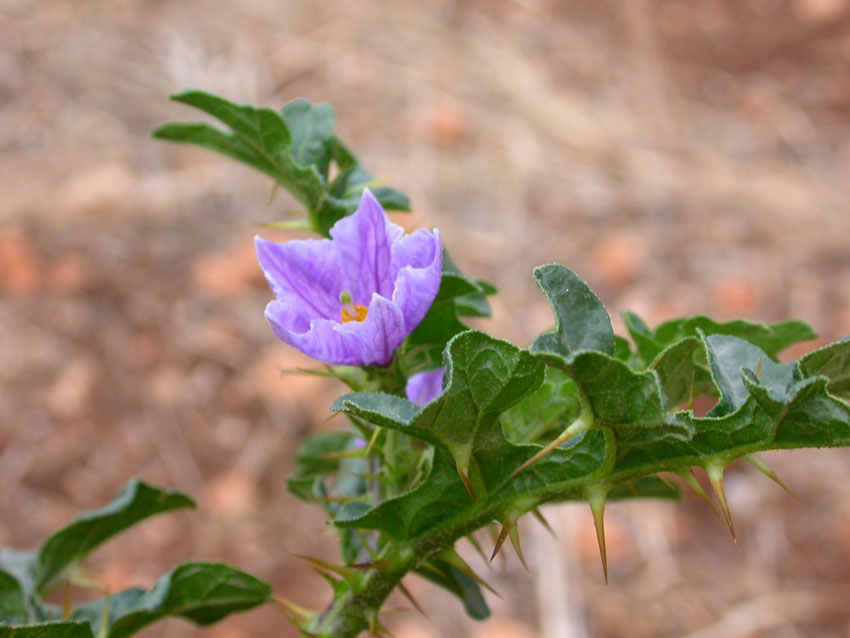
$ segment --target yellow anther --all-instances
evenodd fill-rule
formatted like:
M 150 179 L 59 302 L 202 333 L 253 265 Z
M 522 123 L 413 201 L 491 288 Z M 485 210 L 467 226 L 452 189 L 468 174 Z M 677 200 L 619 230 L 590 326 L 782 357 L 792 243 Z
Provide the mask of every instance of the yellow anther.
M 355 304 L 351 304 L 349 307 L 344 306 L 341 311 L 341 319 L 342 323 L 353 321 L 363 322 L 367 316 L 368 310 L 366 306 Z
M 343 291 L 340 295 L 340 303 L 342 304 L 341 315 L 341 322 L 344 323 L 352 321 L 356 321 L 360 322 L 364 321 L 368 313 L 368 307 L 353 303 L 351 295 L 348 291 Z

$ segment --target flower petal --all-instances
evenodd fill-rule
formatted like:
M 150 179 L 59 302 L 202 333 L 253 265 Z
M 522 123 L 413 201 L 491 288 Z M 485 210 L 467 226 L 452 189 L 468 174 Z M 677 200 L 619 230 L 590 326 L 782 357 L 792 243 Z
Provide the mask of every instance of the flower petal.
M 442 248 L 439 231 L 430 232 L 420 229 L 396 242 L 393 247 L 393 267 L 396 273 L 393 300 L 399 307 L 403 314 L 408 334 L 422 321 L 435 298 L 440 286 L 442 275 Z
M 392 358 L 393 353 L 407 335 L 400 309 L 391 301 L 375 294 L 372 298 L 366 319 L 362 322 L 352 321 L 343 324 L 336 321 L 322 318 L 309 320 L 304 312 L 290 299 L 272 301 L 267 306 L 265 314 L 277 336 L 284 342 L 297 348 L 312 358 L 332 364 L 345 365 L 386 365 Z
M 345 274 L 346 284 L 355 304 L 365 305 L 369 303 L 374 292 L 388 299 L 392 296 L 394 280 L 391 263 L 392 257 L 391 245 L 403 234 L 402 228 L 389 222 L 382 207 L 369 190 L 365 188 L 358 209 L 354 214 L 338 221 L 329 231 L 340 258 L 340 266 Z
M 401 344 L 409 333 L 406 329 L 403 315 L 401 310 L 395 302 L 377 294 L 373 294 L 366 319 L 362 322 L 349 322 L 341 326 L 349 326 L 354 323 L 359 330 L 364 342 L 364 360 L 363 365 L 387 365 L 391 360 L 394 352 Z
M 408 400 L 421 406 L 423 406 L 435 399 L 442 393 L 443 387 L 444 368 L 441 367 L 434 370 L 424 372 L 413 375 L 408 380 L 406 387 L 406 395 Z
M 329 240 L 293 240 L 282 243 L 278 243 L 255 237 L 255 246 L 261 268 L 277 299 L 294 299 L 306 309 L 308 315 L 314 318 L 339 319 L 340 313 L 339 296 L 346 282 L 341 271 L 339 255 L 333 243 Z
M 267 305 L 265 315 L 278 338 L 313 358 L 327 363 L 347 365 L 361 365 L 364 346 L 360 337 L 350 331 L 341 334 L 336 330 L 341 324 L 332 320 L 322 318 L 306 320 L 290 300 L 274 300 Z

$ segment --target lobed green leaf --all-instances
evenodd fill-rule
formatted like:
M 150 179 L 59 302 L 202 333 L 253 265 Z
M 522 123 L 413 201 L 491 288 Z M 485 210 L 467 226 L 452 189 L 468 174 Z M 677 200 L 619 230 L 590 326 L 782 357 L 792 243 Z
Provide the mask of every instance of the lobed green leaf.
M 339 397 L 331 407 L 332 411 L 343 412 L 381 426 L 397 429 L 411 436 L 442 447 L 450 452 L 459 468 L 468 468 L 476 435 L 483 424 L 494 420 L 496 414 L 510 407 L 535 390 L 543 380 L 543 365 L 528 353 L 506 342 L 475 331 L 468 331 L 452 338 L 446 348 L 446 374 L 445 389 L 441 396 L 422 408 L 404 399 L 388 395 L 369 393 L 355 393 Z
M 688 338 L 694 338 L 702 334 L 709 335 L 725 335 L 739 338 L 752 344 L 764 351 L 770 358 L 775 360 L 779 352 L 794 344 L 817 338 L 817 333 L 807 324 L 798 320 L 792 320 L 771 324 L 756 323 L 743 320 L 736 320 L 725 322 L 718 322 L 702 315 L 671 320 L 661 324 L 653 331 L 635 313 L 625 312 L 623 318 L 630 335 L 636 346 L 638 357 L 643 366 L 649 366 L 661 353 L 664 349 Z
M 850 337 L 845 337 L 844 339 L 809 353 L 800 359 L 799 366 L 802 374 L 806 377 L 825 376 L 829 379 L 827 388 L 830 394 L 846 399 L 850 399 Z
M 576 276 L 570 269 L 558 264 L 551 264 L 535 268 L 534 277 L 538 285 L 546 296 L 555 313 L 556 329 L 539 336 L 529 349 L 533 352 L 554 354 L 569 362 L 578 352 L 589 350 L 613 355 L 615 351 L 615 342 L 610 316 L 598 298 L 583 281 Z

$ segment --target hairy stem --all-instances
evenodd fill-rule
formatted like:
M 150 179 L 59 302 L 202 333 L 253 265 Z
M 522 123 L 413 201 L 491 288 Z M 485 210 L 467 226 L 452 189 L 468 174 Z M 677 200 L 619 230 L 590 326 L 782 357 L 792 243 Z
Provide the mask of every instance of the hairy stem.
M 458 540 L 515 510 L 530 511 L 541 504 L 583 499 L 588 490 L 600 486 L 608 488 L 625 481 L 660 472 L 678 473 L 693 466 L 703 466 L 707 459 L 695 455 L 663 461 L 623 472 L 601 476 L 594 474 L 576 480 L 572 487 L 537 491 L 530 500 L 527 495 L 513 503 L 489 503 L 471 504 L 469 508 L 448 519 L 444 523 L 409 541 L 396 545 L 386 558 L 384 569 L 369 571 L 358 593 L 350 591 L 335 600 L 311 628 L 312 633 L 323 638 L 353 638 L 368 628 L 367 616 L 376 612 L 406 574 L 434 554 L 450 549 Z M 724 464 L 749 453 L 786 447 L 775 443 L 765 444 L 745 444 L 726 451 L 723 455 Z
M 452 521 L 407 543 L 399 544 L 389 556 L 383 569 L 370 571 L 356 594 L 350 591 L 334 601 L 311 629 L 312 633 L 323 638 L 353 638 L 369 628 L 367 618 L 372 613 L 376 613 L 405 575 L 430 556 L 441 551 L 451 548 L 458 539 L 492 521 L 499 508 L 491 506 L 483 508 L 476 505 L 469 517 L 455 517 Z

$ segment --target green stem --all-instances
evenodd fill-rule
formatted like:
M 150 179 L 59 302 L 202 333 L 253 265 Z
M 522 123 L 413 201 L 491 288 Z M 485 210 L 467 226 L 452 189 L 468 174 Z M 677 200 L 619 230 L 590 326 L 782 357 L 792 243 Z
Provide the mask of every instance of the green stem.
M 369 571 L 358 593 L 348 592 L 333 602 L 311 628 L 311 632 L 322 638 L 353 638 L 368 628 L 367 618 L 370 613 L 375 613 L 406 574 L 434 554 L 452 548 L 456 541 L 496 520 L 501 520 L 507 512 L 529 511 L 542 504 L 572 500 L 583 500 L 588 492 L 598 488 L 608 489 L 621 482 L 664 471 L 674 472 L 694 466 L 703 466 L 711 459 L 698 456 L 687 456 L 647 465 L 612 474 L 609 467 L 601 475 L 597 472 L 579 479 L 569 488 L 544 489 L 509 502 L 476 504 L 448 519 L 441 525 L 409 541 L 400 544 L 386 553 L 386 569 Z M 747 453 L 784 447 L 773 444 L 746 444 L 725 452 L 721 458 L 711 457 L 725 464 Z
M 323 638 L 354 638 L 368 628 L 367 616 L 376 613 L 405 575 L 430 556 L 453 546 L 458 539 L 492 521 L 500 508 L 475 506 L 472 518 L 458 517 L 443 526 L 404 544 L 400 544 L 388 555 L 384 569 L 370 571 L 356 593 L 349 591 L 334 601 L 310 629 L 311 633 Z

